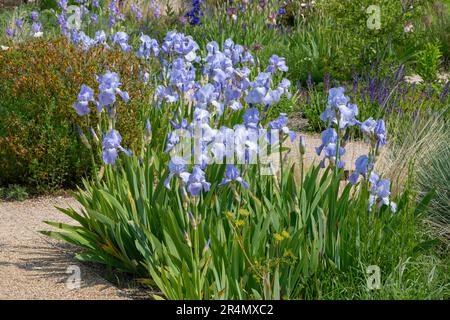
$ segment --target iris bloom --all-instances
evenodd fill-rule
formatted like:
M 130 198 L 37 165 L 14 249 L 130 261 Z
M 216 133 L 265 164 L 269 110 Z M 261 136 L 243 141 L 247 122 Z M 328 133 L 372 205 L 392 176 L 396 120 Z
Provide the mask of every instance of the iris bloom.
M 350 175 L 349 180 L 354 186 L 356 184 L 360 174 L 361 175 L 365 178 L 367 177 L 368 170 L 372 170 L 373 168 L 373 163 L 371 160 L 369 164 L 369 157 L 366 155 L 362 155 L 356 159 L 355 164 L 356 168 L 354 172 Z
M 195 166 L 193 167 L 193 171 L 189 176 L 189 178 L 187 184 L 187 189 L 189 193 L 194 196 L 198 196 L 202 190 L 208 192 L 210 188 L 210 183 L 206 181 L 204 172 L 199 166 Z
M 119 150 L 125 153 L 129 156 L 131 155 L 131 151 L 125 149 L 120 145 L 122 140 L 121 136 L 117 130 L 110 130 L 104 137 L 102 143 L 102 155 L 103 161 L 107 164 L 114 164 L 118 156 L 118 150 Z
M 98 98 L 100 106 L 105 106 L 113 104 L 116 100 L 116 94 L 119 94 L 123 101 L 126 103 L 129 101 L 129 97 L 128 93 L 119 89 L 120 84 L 120 79 L 117 73 L 108 71 L 102 76 L 98 78 L 99 86 L 99 90 L 100 92 Z
M 93 89 L 88 86 L 84 85 L 83 84 L 78 95 L 77 101 L 73 106 L 79 116 L 83 116 L 89 114 L 91 110 L 87 107 L 90 101 L 94 101 L 94 93 Z
M 141 35 L 140 39 L 142 43 L 137 53 L 138 56 L 143 58 L 147 60 L 150 59 L 151 55 L 155 56 L 155 57 L 159 55 L 159 51 L 160 51 L 158 43 L 155 39 L 151 39 L 149 36 L 145 35 Z
M 36 11 L 32 11 L 30 15 L 30 17 L 33 22 L 37 21 L 39 17 L 39 13 Z
M 370 139 L 371 141 L 375 141 L 380 144 L 382 145 L 386 144 L 386 137 L 387 133 L 384 120 L 380 119 L 376 121 L 372 118 L 370 118 L 361 123 L 361 129 L 364 135 Z
M 269 123 L 269 128 L 272 130 L 278 130 L 285 134 L 289 135 L 291 142 L 295 140 L 296 138 L 296 132 L 292 131 L 287 127 L 288 119 L 285 113 L 280 113 L 280 117 L 275 120 Z M 268 133 L 268 140 L 270 144 L 271 144 L 278 141 L 272 141 L 272 135 L 270 131 Z
M 378 209 L 383 205 L 390 206 L 392 212 L 395 213 L 396 211 L 396 203 L 389 200 L 390 192 L 390 181 L 387 179 L 380 179 L 379 175 L 374 172 L 372 172 L 370 179 L 369 179 L 372 185 L 371 191 L 371 195 L 369 197 L 369 204 L 370 202 L 369 211 L 373 210 L 372 209 L 373 205 L 376 205 Z
M 168 189 L 170 189 L 170 183 L 171 179 L 175 176 L 180 178 L 182 182 L 183 185 L 188 183 L 188 180 L 190 175 L 187 171 L 187 161 L 182 158 L 178 156 L 173 156 L 169 162 L 169 176 L 165 179 L 164 184 L 164 186 Z
M 359 124 L 358 120 L 355 118 L 358 114 L 358 109 L 356 104 L 350 104 L 349 101 L 350 101 L 348 97 L 344 95 L 344 88 L 341 87 L 337 88 L 333 88 L 329 90 L 328 104 L 324 112 L 320 115 L 320 119 L 329 125 L 334 124 L 339 124 L 339 128 L 342 129 Z
M 288 67 L 286 65 L 285 58 L 282 58 L 276 55 L 272 55 L 270 59 L 269 60 L 269 66 L 267 67 L 266 72 L 274 73 L 277 71 L 287 72 L 288 71 Z
M 238 182 L 244 187 L 248 190 L 249 186 L 248 183 L 244 181 L 242 177 L 240 175 L 238 170 L 234 165 L 230 164 L 226 166 L 225 177 L 219 185 L 219 186 L 223 186 L 234 181 Z
M 131 46 L 129 46 L 128 41 L 128 34 L 124 32 L 117 32 L 113 37 L 112 39 L 113 43 L 118 45 L 121 47 L 122 51 L 126 52 L 131 50 Z

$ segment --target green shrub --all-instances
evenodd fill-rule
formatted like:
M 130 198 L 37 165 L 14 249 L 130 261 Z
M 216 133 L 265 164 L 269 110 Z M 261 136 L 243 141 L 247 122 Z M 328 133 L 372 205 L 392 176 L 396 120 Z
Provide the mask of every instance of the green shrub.
M 419 51 L 416 55 L 417 71 L 424 79 L 429 80 L 433 80 L 436 78 L 439 66 L 441 56 L 442 56 L 439 46 L 435 44 L 428 43 L 423 50 Z
M 421 19 L 425 13 L 428 1 L 424 0 L 415 1 L 413 6 L 401 1 L 381 0 L 374 1 L 370 0 L 346 0 L 342 1 L 334 0 L 317 2 L 320 8 L 333 22 L 333 28 L 329 32 L 340 34 L 344 45 L 335 48 L 338 64 L 333 66 L 338 69 L 333 76 L 352 77 L 347 72 L 351 72 L 355 69 L 360 71 L 371 62 L 389 61 L 398 64 L 413 60 L 415 51 L 421 48 L 427 42 L 425 29 L 421 27 L 422 23 Z M 373 13 L 368 8 L 374 5 L 380 8 L 380 28 L 368 28 L 368 21 Z M 404 26 L 409 23 L 414 23 L 414 32 L 404 33 Z
M 1 199 L 10 200 L 16 200 L 21 201 L 25 200 L 28 196 L 28 194 L 25 188 L 19 185 L 10 185 L 6 187 L 0 187 L 0 201 Z
M 80 120 L 72 106 L 76 99 L 80 86 L 84 83 L 92 85 L 94 81 L 93 76 L 108 69 L 120 72 L 124 89 L 128 91 L 131 98 L 145 95 L 145 88 L 136 79 L 139 73 L 139 61 L 132 54 L 126 55 L 119 52 L 97 48 L 91 49 L 88 53 L 75 48 L 64 39 L 33 41 L 21 44 L 9 50 L 0 52 L 0 91 L 2 95 L 0 102 L 1 115 L 0 124 L 0 185 L 17 184 L 28 185 L 36 191 L 46 191 L 61 187 L 71 187 L 81 181 L 81 177 L 89 173 L 91 169 L 91 159 L 85 148 L 81 143 L 78 134 L 77 125 L 86 130 L 96 124 L 96 115 L 91 115 L 90 120 Z M 117 123 L 132 148 L 138 141 L 137 131 L 141 124 L 139 110 L 143 110 L 147 100 L 132 99 L 128 105 L 119 104 L 121 115 Z

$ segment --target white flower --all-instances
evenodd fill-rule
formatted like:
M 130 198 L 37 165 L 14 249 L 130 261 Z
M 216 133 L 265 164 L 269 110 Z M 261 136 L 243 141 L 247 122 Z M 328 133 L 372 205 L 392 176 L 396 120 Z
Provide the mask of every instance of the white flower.
M 410 22 L 408 22 L 404 27 L 404 32 L 407 33 L 414 31 L 414 27 L 412 23 Z
M 405 82 L 406 82 L 411 84 L 416 83 L 418 84 L 423 82 L 422 76 L 415 74 L 410 76 L 405 76 L 404 78 Z

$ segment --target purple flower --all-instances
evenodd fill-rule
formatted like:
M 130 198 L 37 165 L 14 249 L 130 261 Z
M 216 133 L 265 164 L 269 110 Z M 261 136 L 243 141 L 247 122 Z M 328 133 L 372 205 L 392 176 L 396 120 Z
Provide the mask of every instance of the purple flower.
M 278 11 L 277 15 L 280 16 L 286 14 L 286 10 L 284 8 L 280 8 Z
M 342 129 L 359 124 L 359 121 L 355 118 L 358 114 L 358 109 L 356 105 L 349 103 L 349 98 L 344 95 L 344 88 L 341 87 L 337 88 L 333 88 L 329 90 L 328 104 L 324 112 L 320 115 L 320 119 L 325 122 L 329 126 L 334 123 L 335 124 L 339 124 L 339 128 Z
M 276 55 L 272 55 L 270 59 L 269 58 L 269 63 L 270 65 L 266 68 L 266 72 L 275 73 L 273 72 L 280 71 L 286 72 L 288 71 L 288 67 L 286 65 L 285 58 L 280 58 L 280 57 Z
M 245 113 L 243 119 L 244 117 L 244 122 L 246 126 L 252 128 L 256 128 L 258 123 L 260 119 L 260 114 L 257 108 L 249 108 Z
M 62 13 L 58 15 L 58 24 L 60 25 L 61 33 L 61 34 L 65 36 L 69 36 L 69 29 L 67 21 L 64 13 Z
M 177 101 L 178 101 L 178 93 L 175 91 L 170 87 L 165 87 L 161 85 L 158 85 L 156 89 L 156 94 L 159 98 L 168 102 L 169 103 L 173 103 Z
M 328 105 L 332 107 L 336 107 L 340 105 L 345 105 L 351 100 L 346 96 L 344 94 L 345 89 L 343 87 L 339 87 L 337 88 L 333 88 L 329 90 L 328 103 Z
M 361 130 L 365 136 L 370 136 L 374 134 L 374 129 L 376 125 L 377 122 L 372 118 L 370 118 L 361 123 L 360 128 L 361 126 Z
M 339 159 L 337 159 L 338 152 L 337 151 L 337 144 L 335 143 L 329 143 L 329 144 L 325 146 L 323 150 L 324 152 L 324 158 L 321 162 L 321 167 L 324 168 L 325 166 L 325 159 L 329 160 L 331 164 L 336 165 L 338 169 L 339 169 L 345 166 L 345 161 L 342 161 L 341 158 L 345 153 L 345 149 L 343 147 L 339 147 Z
M 287 127 L 288 119 L 285 113 L 280 113 L 280 117 L 275 120 L 270 122 L 268 127 L 272 130 L 278 130 L 284 133 L 289 135 L 291 142 L 295 140 L 296 136 L 296 133 L 292 131 Z M 268 135 L 268 140 L 270 144 L 277 141 L 273 141 L 271 132 L 269 130 Z
M 152 132 L 152 127 L 149 119 L 147 119 L 146 122 L 145 128 L 145 132 L 146 136 L 151 136 Z
M 7 26 L 5 32 L 6 36 L 10 38 L 14 37 L 16 33 L 16 32 L 15 28 L 14 30 L 9 26 Z
M 116 21 L 114 16 L 112 15 L 110 15 L 108 19 L 108 24 L 111 29 L 116 25 Z
M 180 141 L 180 139 L 179 135 L 175 132 L 170 132 L 167 137 L 166 146 L 165 152 L 167 153 L 173 149 Z
M 90 101 L 94 101 L 94 93 L 93 89 L 88 86 L 84 85 L 83 84 L 78 95 L 77 101 L 73 106 L 79 116 L 83 116 L 90 113 L 91 110 L 87 107 Z
M 376 125 L 375 126 L 374 131 L 375 135 L 377 138 L 379 143 L 383 144 L 382 145 L 386 144 L 386 131 L 385 124 L 384 120 L 380 119 L 381 120 L 378 120 Z
M 317 155 L 320 155 L 322 151 L 325 146 L 331 143 L 336 143 L 338 138 L 336 130 L 332 128 L 328 128 L 321 133 L 321 137 L 322 143 L 319 147 L 316 147 L 316 151 Z
M 120 80 L 118 74 L 114 72 L 107 71 L 102 77 L 98 79 L 99 85 L 99 90 L 100 92 L 98 98 L 100 106 L 105 106 L 113 104 L 116 100 L 116 94 L 119 94 L 123 101 L 127 103 L 129 99 L 128 93 L 120 90 L 119 87 L 121 85 Z
M 374 172 L 372 172 L 370 179 L 372 186 L 371 190 L 371 194 L 369 197 L 369 211 L 371 211 L 374 203 L 378 209 L 383 205 L 390 206 L 392 212 L 395 213 L 396 211 L 396 203 L 389 200 L 390 192 L 390 181 L 387 179 L 380 179 L 379 175 Z
M 97 24 L 98 20 L 98 15 L 94 13 L 92 14 L 90 19 L 92 24 Z
M 198 196 L 202 190 L 208 192 L 210 188 L 210 183 L 206 181 L 205 176 L 205 174 L 202 169 L 198 166 L 194 166 L 193 168 L 193 172 L 189 175 L 189 178 L 187 184 L 187 189 L 191 195 L 196 196 Z
M 360 174 L 361 175 L 365 178 L 367 177 L 368 170 L 372 170 L 373 168 L 373 163 L 371 160 L 369 164 L 369 159 L 367 155 L 363 155 L 359 157 L 358 157 L 355 163 L 356 168 L 354 172 L 350 175 L 349 180 L 354 186 L 356 184 Z
M 73 103 L 73 107 L 76 111 L 79 116 L 83 116 L 89 114 L 91 110 L 88 107 L 88 102 L 86 101 L 77 101 L 74 105 Z
M 255 104 L 264 103 L 267 95 L 267 89 L 264 87 L 255 87 L 257 88 L 253 88 L 250 90 L 245 98 L 245 101 L 250 104 Z
M 365 136 L 369 138 L 372 141 L 374 141 L 382 145 L 386 144 L 386 134 L 387 134 L 384 120 L 380 119 L 376 121 L 372 118 L 370 118 L 361 123 L 361 130 Z
M 300 154 L 304 155 L 306 152 L 306 141 L 304 135 L 300 135 L 299 140 L 299 148 Z
M 39 13 L 36 11 L 32 11 L 30 15 L 30 19 L 35 22 L 36 21 L 37 21 L 39 17 Z
M 106 35 L 104 31 L 102 30 L 95 32 L 95 37 L 94 39 L 97 44 L 106 44 Z
M 112 41 L 113 43 L 120 46 L 122 50 L 122 51 L 126 52 L 131 50 L 131 46 L 128 45 L 128 34 L 124 32 L 118 32 L 113 36 Z
M 209 83 L 197 90 L 195 94 L 195 98 L 202 108 L 206 108 L 206 106 L 216 100 L 218 96 L 218 93 L 216 93 L 215 88 L 212 84 Z
M 323 169 L 325 166 L 325 159 L 328 159 L 332 165 L 336 165 L 338 169 L 345 166 L 345 162 L 341 160 L 341 156 L 345 155 L 345 150 L 343 147 L 339 147 L 339 154 L 337 151 L 337 146 L 338 136 L 336 130 L 333 128 L 329 128 L 325 130 L 321 133 L 322 144 L 315 149 L 318 156 L 324 151 L 324 159 L 320 163 L 320 165 Z M 339 155 L 339 160 L 338 158 Z
M 181 178 L 181 181 L 183 185 L 188 183 L 188 180 L 190 175 L 187 171 L 187 161 L 182 158 L 178 156 L 173 156 L 169 162 L 169 176 L 165 179 L 164 184 L 164 186 L 168 189 L 170 189 L 170 183 L 171 179 L 175 176 Z
M 240 183 L 244 188 L 248 189 L 249 187 L 248 183 L 244 181 L 242 177 L 240 175 L 238 170 L 234 165 L 230 164 L 226 166 L 225 177 L 219 185 L 219 186 L 223 186 L 234 181 L 236 181 Z
M 234 128 L 234 132 L 235 144 L 234 142 L 235 153 L 239 163 L 245 163 L 247 164 L 252 163 L 252 164 L 256 163 L 256 157 L 259 151 L 259 146 L 258 142 L 259 136 L 259 131 L 254 127 L 243 125 L 235 125 Z
M 39 22 L 33 22 L 31 29 L 32 29 L 32 34 L 35 35 L 41 32 L 42 30 L 42 24 Z
M 64 12 L 67 11 L 68 1 L 69 0 L 59 0 L 58 3 L 58 5 Z
M 339 113 L 340 117 L 339 122 L 339 128 L 342 129 L 359 124 L 359 121 L 355 118 L 358 114 L 358 109 L 356 105 L 357 104 L 348 104 L 346 105 L 342 105 L 338 106 Z
M 15 23 L 16 27 L 20 29 L 22 28 L 24 23 L 23 19 L 17 18 L 15 21 Z
M 94 93 L 93 89 L 88 86 L 84 85 L 82 85 L 81 89 L 78 95 L 78 101 L 93 101 L 94 99 Z
M 147 60 L 151 58 L 152 53 L 156 58 L 159 54 L 160 49 L 157 41 L 153 39 L 146 35 L 141 35 L 140 39 L 142 43 L 137 53 L 138 56 L 143 58 Z
M 154 18 L 157 19 L 160 17 L 161 13 L 161 8 L 157 1 L 153 0 L 152 0 L 150 4 L 150 10 L 153 14 Z
M 125 153 L 129 156 L 131 155 L 131 151 L 124 149 L 121 145 L 122 138 L 118 131 L 114 130 L 110 130 L 104 137 L 102 143 L 102 155 L 103 161 L 107 164 L 114 164 L 118 156 L 118 149 Z

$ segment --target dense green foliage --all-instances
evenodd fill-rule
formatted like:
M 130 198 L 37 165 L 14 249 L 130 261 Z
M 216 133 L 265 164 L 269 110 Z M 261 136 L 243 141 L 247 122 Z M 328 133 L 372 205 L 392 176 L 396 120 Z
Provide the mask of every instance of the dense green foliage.
M 450 63 L 450 14 L 448 1 L 337 0 L 307 1 L 251 1 L 242 8 L 242 1 L 205 1 L 199 25 L 190 25 L 185 13 L 191 7 L 173 9 L 168 2 L 161 17 L 146 11 L 139 20 L 127 2 L 111 28 L 109 0 L 82 17 L 81 29 L 92 41 L 98 30 L 105 30 L 105 39 L 83 51 L 75 31 L 63 38 L 58 23 L 60 9 L 55 1 L 43 0 L 39 5 L 44 37 L 35 40 L 32 35 L 31 5 L 0 13 L 0 30 L 13 25 L 20 18 L 24 24 L 17 36 L 0 35 L 0 114 L 0 199 L 23 200 L 31 192 L 51 191 L 63 187 L 73 188 L 81 209 L 59 209 L 77 224 L 73 225 L 46 221 L 58 231 L 42 231 L 45 235 L 77 245 L 83 249 L 76 256 L 80 261 L 100 263 L 116 271 L 127 273 L 158 290 L 152 298 L 181 299 L 450 299 L 450 258 L 448 254 L 449 198 L 448 129 L 450 96 L 448 79 L 441 80 Z M 314 165 L 304 169 L 304 151 L 295 154 L 292 144 L 279 149 L 280 174 L 262 175 L 263 164 L 239 164 L 236 177 L 222 185 L 228 167 L 220 163 L 173 168 L 168 139 L 176 126 L 206 124 L 208 129 L 249 127 L 244 115 L 251 109 L 258 114 L 255 126 L 275 125 L 286 141 L 300 127 L 315 133 L 334 127 L 337 141 L 322 142 L 328 153 L 326 170 Z M 236 62 L 225 61 L 234 72 L 227 82 L 213 79 L 224 66 L 218 63 L 211 74 L 201 72 L 208 67 L 206 44 L 215 40 L 222 52 L 227 38 L 242 46 L 242 51 L 251 52 L 255 60 L 245 76 L 246 62 L 240 55 Z M 166 52 L 135 55 L 145 33 L 159 44 L 171 29 L 191 36 L 201 48 L 193 50 L 197 59 L 169 47 Z M 350 167 L 339 168 L 340 150 L 351 138 L 370 143 L 368 159 L 356 169 L 358 182 L 349 182 Z M 278 87 L 283 77 L 265 68 L 273 54 L 290 81 L 292 96 Z M 235 99 L 243 104 L 237 110 L 221 106 L 226 86 L 233 89 L 247 86 Z M 254 87 L 281 96 L 273 103 L 246 101 Z M 367 282 L 370 266 L 380 267 L 382 287 L 369 291 Z M 329 101 L 332 87 L 344 87 L 349 101 L 338 106 Z M 101 92 L 113 97 L 126 91 L 130 97 L 99 104 Z M 82 101 L 89 107 L 85 115 L 77 115 L 72 104 Z M 320 117 L 326 108 L 340 117 L 329 123 Z M 126 49 L 112 37 L 119 31 L 126 31 Z M 270 74 L 265 85 L 252 85 L 260 73 Z M 375 118 L 373 128 L 363 130 L 361 122 Z M 204 108 L 211 112 L 200 121 L 195 112 Z M 185 189 L 189 183 L 201 186 L 198 194 Z M 286 153 L 298 160 L 294 166 L 284 161 Z M 386 120 L 388 144 L 380 151 L 387 133 L 381 120 Z M 412 74 L 421 75 L 421 81 L 407 79 Z M 374 170 L 381 174 L 375 182 L 371 181 Z M 302 124 L 294 128 L 293 113 Z M 91 21 L 93 13 L 99 14 L 95 23 Z M 107 72 L 103 90 L 100 83 Z M 194 167 L 202 172 L 194 177 Z M 339 127 L 345 117 L 348 125 Z
M 426 278 L 426 270 L 415 269 L 434 243 L 423 239 L 417 229 L 418 221 L 422 218 L 430 196 L 426 196 L 422 204 L 415 204 L 411 190 L 406 190 L 398 201 L 397 213 L 393 215 L 386 206 L 382 211 L 367 214 L 368 194 L 364 186 L 359 191 L 341 183 L 341 173 L 325 172 L 320 178 L 318 166 L 305 172 L 303 180 L 296 182 L 292 170 L 286 170 L 278 182 L 274 177 L 260 176 L 256 167 L 250 168 L 244 179 L 251 181 L 249 190 L 232 186 L 218 193 L 216 184 L 200 199 L 183 200 L 178 190 L 167 192 L 162 183 L 167 173 L 155 153 L 148 150 L 142 166 L 137 159 L 126 158 L 122 168 L 107 167 L 103 182 L 86 182 L 75 198 L 84 206 L 81 214 L 73 209 L 60 209 L 64 213 L 78 222 L 80 227 L 51 222 L 50 225 L 60 228 L 61 232 L 44 233 L 82 247 L 86 250 L 76 256 L 83 261 L 99 262 L 149 279 L 144 283 L 156 285 L 167 299 L 281 299 L 349 297 L 370 298 L 384 297 L 397 298 L 419 297 L 409 282 Z M 367 291 L 365 272 L 368 265 L 377 265 L 382 269 L 383 291 Z M 438 282 L 420 290 L 421 298 L 448 298 L 448 288 L 440 288 Z M 430 262 L 439 281 L 446 281 L 447 269 L 437 261 Z M 220 179 L 225 167 L 217 166 L 208 176 L 208 180 Z M 352 288 L 345 288 L 347 292 L 335 293 L 336 286 L 342 290 L 351 281 Z M 402 276 L 400 282 L 395 279 L 400 267 Z M 407 290 L 400 289 L 405 283 Z
M 100 49 L 85 53 L 75 48 L 64 39 L 57 39 L 53 41 L 42 40 L 23 44 L 16 50 L 0 51 L 0 88 L 2 95 L 0 102 L 1 115 L 0 128 L 0 186 L 16 183 L 27 185 L 38 191 L 44 191 L 62 187 L 73 187 L 84 176 L 89 173 L 91 161 L 90 155 L 80 141 L 77 126 L 89 129 L 87 120 L 80 121 L 72 106 L 81 84 L 95 81 L 91 75 L 99 73 L 108 68 L 120 71 L 123 76 L 123 84 L 132 95 L 145 97 L 145 88 L 134 80 L 136 71 L 139 67 L 139 62 L 134 57 L 113 51 L 104 52 Z M 121 114 L 118 123 L 132 147 L 137 141 L 137 133 L 144 123 L 137 111 L 147 101 L 143 100 L 133 100 L 129 105 L 120 105 Z M 94 114 L 90 120 L 90 126 L 96 126 L 96 118 Z

